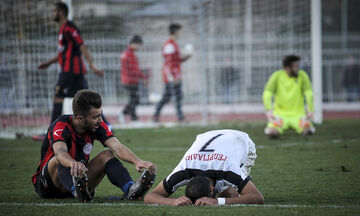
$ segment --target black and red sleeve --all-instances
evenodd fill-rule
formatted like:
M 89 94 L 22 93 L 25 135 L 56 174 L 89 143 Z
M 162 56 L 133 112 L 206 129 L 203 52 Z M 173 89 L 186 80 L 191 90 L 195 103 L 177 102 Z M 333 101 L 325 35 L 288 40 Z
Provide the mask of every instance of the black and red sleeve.
M 111 130 L 108 126 L 104 121 L 102 121 L 95 133 L 95 139 L 99 140 L 105 147 L 105 145 L 104 144 L 106 140 L 114 136 Z
M 67 124 L 64 122 L 58 121 L 54 126 L 52 130 L 50 130 L 48 135 L 49 137 L 50 145 L 52 145 L 57 142 L 60 141 L 62 141 L 66 143 L 67 138 L 70 136 L 70 132 L 68 126 L 67 128 Z
M 80 34 L 80 31 L 74 26 L 69 26 L 65 29 L 67 37 L 77 46 L 80 47 L 84 42 Z

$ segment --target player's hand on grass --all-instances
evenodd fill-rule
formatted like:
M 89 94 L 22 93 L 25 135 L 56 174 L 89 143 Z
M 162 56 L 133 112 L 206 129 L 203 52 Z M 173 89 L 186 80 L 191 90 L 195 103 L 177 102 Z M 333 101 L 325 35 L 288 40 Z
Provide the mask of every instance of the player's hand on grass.
M 71 170 L 70 172 L 72 176 L 77 177 L 82 177 L 84 172 L 88 171 L 88 170 L 85 165 L 84 163 L 78 162 L 76 161 L 71 163 Z
M 51 64 L 49 62 L 46 62 L 42 63 L 38 65 L 38 69 L 44 69 L 48 68 Z
M 145 168 L 149 172 L 153 174 L 156 174 L 157 170 L 157 166 L 153 163 L 148 161 L 141 161 L 136 164 L 135 163 L 136 169 L 139 173 L 140 172 Z
M 94 65 L 90 65 L 90 67 L 93 71 L 95 75 L 102 77 L 104 76 L 104 71 L 99 69 L 95 66 Z
M 192 201 L 187 197 L 186 196 L 182 196 L 178 198 L 173 200 L 173 205 L 175 206 L 179 206 L 192 205 Z
M 213 198 L 206 197 L 202 197 L 202 198 L 197 199 L 195 203 L 196 206 L 203 206 L 214 205 L 218 205 L 218 200 Z

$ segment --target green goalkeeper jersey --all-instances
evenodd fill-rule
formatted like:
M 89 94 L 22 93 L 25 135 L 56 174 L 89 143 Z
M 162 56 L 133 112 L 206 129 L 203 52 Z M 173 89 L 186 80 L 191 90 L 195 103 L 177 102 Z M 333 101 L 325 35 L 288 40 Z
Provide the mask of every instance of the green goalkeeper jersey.
M 305 99 L 306 101 L 308 111 L 313 112 L 313 94 L 312 90 L 311 83 L 308 76 L 305 71 L 299 69 L 298 77 L 290 77 L 284 69 L 274 72 L 269 79 L 265 86 L 263 94 L 263 102 L 266 110 L 271 110 L 273 106 L 272 100 L 274 96 L 274 115 L 283 116 L 302 116 L 306 114 L 305 105 Z

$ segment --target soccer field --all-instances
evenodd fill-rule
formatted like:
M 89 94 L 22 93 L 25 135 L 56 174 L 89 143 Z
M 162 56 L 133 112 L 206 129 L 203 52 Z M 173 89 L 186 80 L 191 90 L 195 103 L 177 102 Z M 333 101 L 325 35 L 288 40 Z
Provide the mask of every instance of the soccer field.
M 259 206 L 249 206 L 245 205 L 214 207 L 173 207 L 144 205 L 142 201 L 134 202 L 115 200 L 110 200 L 108 196 L 119 196 L 123 193 L 110 183 L 106 177 L 96 190 L 94 202 L 89 204 L 82 204 L 73 199 L 59 200 L 46 200 L 38 198 L 31 183 L 30 177 L 34 172 L 39 159 L 41 143 L 26 138 L 15 140 L 0 140 L 0 215 L 128 215 L 243 215 L 247 214 L 258 215 L 360 215 L 360 133 L 360 120 L 330 120 L 317 127 L 317 133 L 309 137 L 301 137 L 292 132 L 288 132 L 278 140 L 269 140 L 263 133 L 264 123 L 248 123 L 244 124 L 232 123 L 223 124 L 206 127 L 186 127 L 147 129 L 119 130 L 114 131 L 117 137 L 143 159 L 155 162 L 159 169 L 155 185 L 161 182 L 172 170 L 195 139 L 196 134 L 204 132 L 208 130 L 226 128 L 237 129 L 248 133 L 256 144 L 258 157 L 252 172 L 253 182 L 263 194 L 265 199 L 265 205 Z M 132 165 L 126 164 L 134 180 L 139 176 Z M 94 155 L 104 149 L 100 143 L 96 143 Z M 184 193 L 183 189 L 176 192 L 173 196 L 179 196 Z

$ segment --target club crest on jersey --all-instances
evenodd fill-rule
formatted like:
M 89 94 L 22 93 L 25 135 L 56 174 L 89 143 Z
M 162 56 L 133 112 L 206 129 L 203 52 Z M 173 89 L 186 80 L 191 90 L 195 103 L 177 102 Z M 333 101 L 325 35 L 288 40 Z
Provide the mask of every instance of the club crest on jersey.
M 60 135 L 59 136 L 58 132 L 62 132 L 64 130 L 62 129 L 57 129 L 59 130 L 55 130 L 53 134 L 54 134 L 54 135 L 59 137 Z
M 77 37 L 78 35 L 77 31 L 74 31 L 72 35 L 73 37 Z
M 83 149 L 83 153 L 86 155 L 90 155 L 90 154 L 92 151 L 93 145 L 90 143 L 88 143 L 84 145 Z

